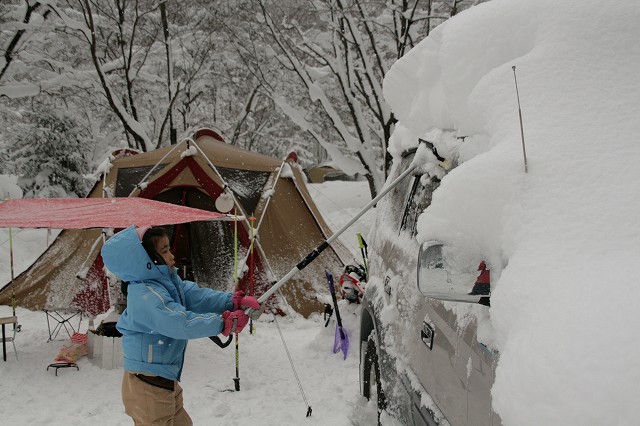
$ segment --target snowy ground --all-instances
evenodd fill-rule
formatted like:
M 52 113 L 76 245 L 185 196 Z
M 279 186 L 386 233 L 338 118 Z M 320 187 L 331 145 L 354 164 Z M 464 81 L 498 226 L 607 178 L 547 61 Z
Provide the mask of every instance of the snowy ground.
M 332 354 L 335 326 L 333 322 L 326 329 L 321 315 L 314 318 L 280 318 L 278 322 L 295 366 L 305 396 L 313 411 L 311 418 L 305 418 L 307 407 L 291 367 L 276 325 L 271 317 L 264 316 L 257 322 L 255 335 L 240 334 L 240 392 L 232 392 L 235 367 L 233 345 L 222 350 L 206 338 L 189 342 L 182 381 L 186 408 L 197 425 L 300 425 L 369 425 L 375 423 L 375 408 L 359 397 L 357 331 L 357 307 L 340 304 L 343 321 L 353 344 L 350 348 L 347 359 L 343 360 L 342 353 Z M 86 356 L 78 362 L 80 370 L 60 369 L 57 378 L 52 370 L 45 371 L 65 342 L 62 334 L 53 342 L 47 343 L 48 332 L 45 314 L 18 308 L 17 315 L 23 330 L 17 335 L 18 362 L 9 346 L 6 362 L 0 362 L 0 409 L 3 424 L 26 425 L 128 425 L 132 423 L 124 413 L 120 397 L 121 369 L 108 370 L 96 368 Z M 354 215 L 369 199 L 366 182 L 330 182 L 311 186 L 311 193 L 333 228 L 337 229 Z M 14 232 L 14 247 L 16 262 L 16 274 L 26 267 L 27 258 L 34 259 L 46 244 L 46 231 L 26 230 Z M 9 281 L 7 229 L 0 231 L 0 256 L 3 262 L 0 271 L 0 283 Z M 367 215 L 346 233 L 343 241 L 352 251 L 356 249 L 355 232 L 365 233 L 371 215 Z M 11 316 L 11 307 L 0 305 L 0 316 Z M 85 318 L 80 329 L 85 332 L 89 322 Z
M 431 140 L 444 158 L 457 158 L 460 165 L 443 178 L 429 208 L 418 220 L 418 242 L 436 238 L 465 253 L 480 253 L 493 265 L 491 306 L 478 331 L 480 341 L 500 354 L 491 394 L 493 407 L 507 426 L 572 425 L 636 425 L 640 342 L 640 292 L 635 265 L 640 257 L 640 149 L 640 77 L 640 9 L 636 0 L 619 0 L 610 8 L 600 0 L 492 0 L 465 11 L 443 24 L 393 66 L 384 81 L 385 95 L 398 121 L 388 149 L 396 159 L 405 148 L 415 147 L 419 137 Z M 232 386 L 234 351 L 217 349 L 209 340 L 193 341 L 187 354 L 184 378 L 186 406 L 197 424 L 322 425 L 375 425 L 373 407 L 358 397 L 358 350 L 353 345 L 346 361 L 331 353 L 333 328 L 324 329 L 321 318 L 280 321 L 313 415 L 305 420 L 305 406 L 273 322 L 260 321 L 256 336 L 241 336 L 241 393 L 219 392 Z M 17 311 L 23 330 L 17 338 L 21 359 L 0 363 L 0 409 L 3 424 L 129 424 L 119 400 L 120 371 L 100 370 L 83 358 L 79 372 L 62 370 L 59 377 L 45 371 L 63 342 L 48 343 L 45 314 Z M 311 190 L 335 230 L 368 200 L 366 183 L 329 183 Z M 7 233 L 0 229 L 0 282 L 8 279 Z M 528 165 L 526 174 L 515 86 L 516 65 Z M 36 254 L 32 238 L 16 249 L 16 263 Z M 356 316 L 344 309 L 345 324 L 352 342 L 356 342 Z M 342 241 L 354 251 L 356 228 Z M 26 231 L 15 240 L 32 235 Z

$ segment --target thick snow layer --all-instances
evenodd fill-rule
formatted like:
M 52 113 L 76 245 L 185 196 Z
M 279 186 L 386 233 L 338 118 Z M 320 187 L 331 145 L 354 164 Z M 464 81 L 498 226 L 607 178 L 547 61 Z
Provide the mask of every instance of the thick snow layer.
M 640 150 L 637 143 L 640 138 L 640 8 L 635 0 L 625 0 L 609 6 L 598 0 L 493 0 L 464 12 L 444 24 L 393 66 L 384 83 L 385 95 L 399 121 L 390 149 L 395 156 L 416 144 L 419 136 L 433 141 L 443 152 L 451 135 L 465 138 L 456 149 L 461 164 L 443 179 L 430 208 L 419 218 L 419 240 L 438 238 L 456 246 L 481 253 L 495 268 L 488 342 L 501 352 L 493 389 L 493 405 L 506 425 L 534 425 L 637 424 L 636 394 L 640 371 L 637 355 L 640 349 L 640 290 L 634 268 L 640 255 Z M 525 175 L 513 66 L 515 66 L 522 110 L 528 170 Z

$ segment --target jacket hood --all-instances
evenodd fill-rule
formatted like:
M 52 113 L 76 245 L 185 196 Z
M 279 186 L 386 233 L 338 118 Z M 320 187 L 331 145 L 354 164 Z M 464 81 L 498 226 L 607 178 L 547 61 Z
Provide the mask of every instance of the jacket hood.
M 104 263 L 108 270 L 115 274 L 123 281 L 136 281 L 152 279 L 159 279 L 162 275 L 159 266 L 167 266 L 154 264 L 144 248 L 137 234 L 135 224 L 117 233 L 106 241 L 102 248 L 101 253 Z

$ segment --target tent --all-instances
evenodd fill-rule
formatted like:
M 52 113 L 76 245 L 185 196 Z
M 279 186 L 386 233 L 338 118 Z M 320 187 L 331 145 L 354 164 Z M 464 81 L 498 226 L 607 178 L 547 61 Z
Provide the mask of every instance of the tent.
M 94 187 L 87 198 L 139 197 L 213 212 L 220 211 L 216 206 L 242 217 L 240 221 L 200 221 L 175 224 L 167 228 L 181 277 L 195 280 L 201 285 L 222 290 L 232 290 L 236 279 L 235 269 L 239 269 L 238 286 L 259 296 L 310 251 L 332 234 L 309 194 L 302 173 L 293 156 L 281 160 L 240 149 L 225 143 L 217 133 L 207 128 L 196 132 L 194 139 L 146 153 L 134 153 L 128 150 L 116 151 L 108 171 Z M 81 309 L 91 316 L 106 312 L 118 297 L 119 287 L 105 269 L 100 255 L 103 228 L 87 229 L 65 229 L 33 265 L 0 290 L 0 304 L 10 304 L 13 290 L 18 305 L 31 309 Z M 336 241 L 311 264 L 281 289 L 276 300 L 270 299 L 268 306 L 280 312 L 287 307 L 305 316 L 322 311 L 325 305 L 318 300 L 318 294 L 327 294 L 324 270 L 339 271 L 350 258 L 349 251 Z

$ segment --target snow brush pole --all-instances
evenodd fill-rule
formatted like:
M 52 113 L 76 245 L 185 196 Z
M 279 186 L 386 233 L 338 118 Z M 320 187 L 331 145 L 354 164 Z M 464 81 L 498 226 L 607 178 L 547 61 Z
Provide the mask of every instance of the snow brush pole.
M 307 266 L 321 254 L 324 250 L 365 213 L 372 207 L 392 189 L 394 188 L 417 168 L 417 165 L 413 164 L 386 187 L 373 199 L 365 206 L 347 223 L 339 230 L 337 231 L 326 240 L 320 244 L 308 254 L 293 268 L 283 277 L 270 288 L 258 299 L 258 303 L 262 304 L 283 285 L 299 272 Z M 246 312 L 250 316 L 253 309 L 248 308 Z
M 524 134 L 523 130 L 522 113 L 520 103 L 518 87 L 517 83 L 516 70 L 515 64 L 512 68 L 514 76 L 515 85 L 517 97 L 519 117 L 520 128 L 521 132 L 522 147 L 523 151 L 525 173 L 529 172 L 528 171 L 526 152 L 525 145 Z

